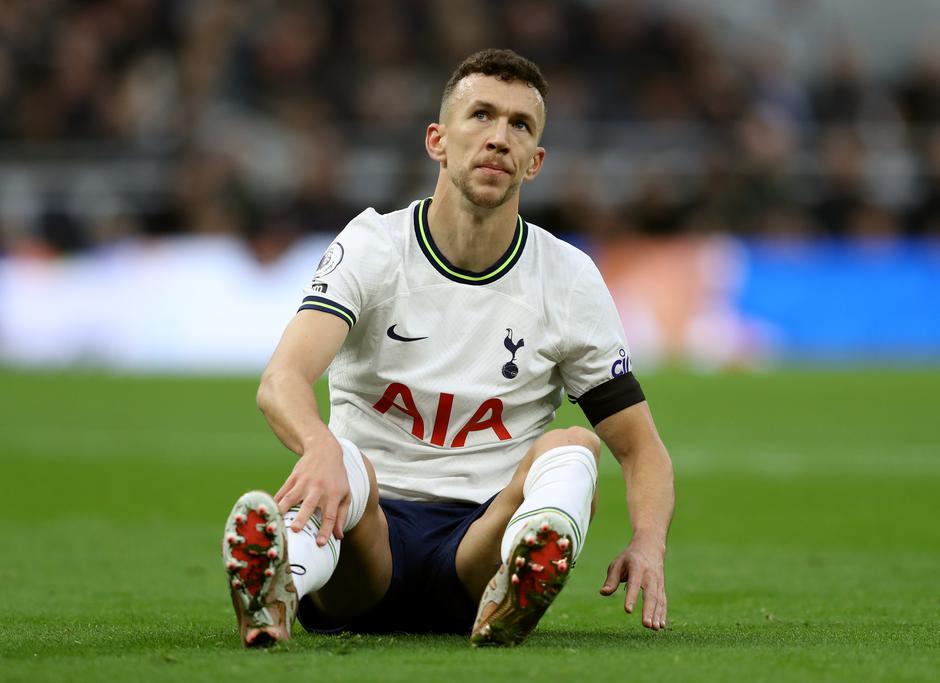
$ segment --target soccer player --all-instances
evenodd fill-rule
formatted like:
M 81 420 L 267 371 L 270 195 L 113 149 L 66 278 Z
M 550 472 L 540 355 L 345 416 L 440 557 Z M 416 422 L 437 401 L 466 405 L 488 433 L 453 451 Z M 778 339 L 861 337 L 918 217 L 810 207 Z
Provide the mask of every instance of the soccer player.
M 546 121 L 545 82 L 536 65 L 508 50 L 483 50 L 461 63 L 444 88 L 439 118 L 426 129 L 425 150 L 441 168 L 433 196 L 384 216 L 369 208 L 351 221 L 326 251 L 261 380 L 257 402 L 277 437 L 300 458 L 274 497 L 256 490 L 237 501 L 226 524 L 223 552 L 243 645 L 258 646 L 289 638 L 295 616 L 309 630 L 464 632 L 474 645 L 515 645 L 526 638 L 565 583 L 581 551 L 596 503 L 597 466 L 603 439 L 623 469 L 633 533 L 629 544 L 611 563 L 599 593 L 610 597 L 626 581 L 625 610 L 631 613 L 643 591 L 642 625 L 655 631 L 667 626 L 664 557 L 674 498 L 672 467 L 631 367 L 630 354 L 618 315 L 598 270 L 586 255 L 519 216 L 519 189 L 539 174 L 546 151 L 538 145 Z M 578 427 L 545 431 L 565 393 L 581 407 L 597 433 Z M 331 414 L 328 426 L 321 421 L 311 384 L 329 367 Z

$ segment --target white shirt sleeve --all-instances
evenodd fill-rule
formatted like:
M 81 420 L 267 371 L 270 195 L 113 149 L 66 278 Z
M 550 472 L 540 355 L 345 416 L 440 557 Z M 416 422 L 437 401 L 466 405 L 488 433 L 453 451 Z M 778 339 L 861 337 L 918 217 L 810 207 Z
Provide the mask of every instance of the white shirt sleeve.
M 598 386 L 631 372 L 632 368 L 630 352 L 617 309 L 598 269 L 588 257 L 583 256 L 584 265 L 579 274 L 570 280 L 571 287 L 568 299 L 563 354 L 559 367 L 565 389 L 571 399 L 577 399 Z
M 313 276 L 312 282 L 303 291 L 303 300 L 299 310 L 317 310 L 333 314 L 345 321 L 351 329 L 356 323 L 362 311 L 367 308 L 383 290 L 389 275 L 389 259 L 392 255 L 392 245 L 387 235 L 383 234 L 383 227 L 380 216 L 373 209 L 367 209 L 348 224 L 326 250 Z

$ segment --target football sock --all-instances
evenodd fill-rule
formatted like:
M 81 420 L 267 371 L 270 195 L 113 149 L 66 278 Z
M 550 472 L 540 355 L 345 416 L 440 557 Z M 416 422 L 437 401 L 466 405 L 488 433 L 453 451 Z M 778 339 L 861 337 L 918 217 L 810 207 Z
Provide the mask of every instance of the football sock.
M 336 568 L 339 558 L 341 542 L 331 534 L 326 545 L 322 547 L 317 545 L 316 539 L 320 526 L 321 514 L 318 508 L 300 532 L 294 532 L 289 528 L 301 506 L 296 506 L 283 515 L 287 533 L 288 554 L 293 581 L 299 598 L 319 589 L 327 583 Z M 357 447 L 346 439 L 338 439 L 343 451 L 343 460 L 349 482 L 351 502 L 343 529 L 344 533 L 352 529 L 362 519 L 369 496 L 370 482 L 363 458 Z
M 358 448 L 349 440 L 342 438 L 337 439 L 343 449 L 343 457 L 350 488 L 350 505 L 343 528 L 344 533 L 349 531 L 355 527 L 363 517 L 368 500 L 371 487 L 368 472 L 362 455 Z
M 582 548 L 590 520 L 590 512 L 597 479 L 597 463 L 590 450 L 581 446 L 562 446 L 548 451 L 537 458 L 528 472 L 523 488 L 524 500 L 512 517 L 502 538 L 501 555 L 504 563 L 508 562 L 516 537 L 528 521 L 536 515 L 548 514 L 560 527 L 555 530 L 570 535 L 573 545 L 573 559 L 576 560 Z

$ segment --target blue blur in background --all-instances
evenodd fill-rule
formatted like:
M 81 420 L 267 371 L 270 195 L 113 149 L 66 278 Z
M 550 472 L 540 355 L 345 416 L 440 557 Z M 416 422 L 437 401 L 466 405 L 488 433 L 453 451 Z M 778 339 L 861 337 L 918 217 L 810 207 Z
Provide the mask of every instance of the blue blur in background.
M 746 271 L 737 302 L 740 312 L 767 325 L 773 332 L 775 352 L 784 358 L 833 362 L 919 363 L 940 361 L 940 240 L 892 240 L 888 241 L 842 241 L 798 243 L 752 242 L 745 243 Z

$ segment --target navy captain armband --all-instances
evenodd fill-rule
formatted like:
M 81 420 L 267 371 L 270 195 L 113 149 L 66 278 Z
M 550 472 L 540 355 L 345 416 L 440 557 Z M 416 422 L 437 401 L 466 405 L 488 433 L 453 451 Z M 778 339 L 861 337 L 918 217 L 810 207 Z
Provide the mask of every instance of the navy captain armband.
M 596 426 L 601 421 L 619 411 L 645 400 L 645 396 L 638 381 L 632 372 L 627 372 L 588 391 L 580 397 L 571 400 L 579 405 L 592 426 Z

